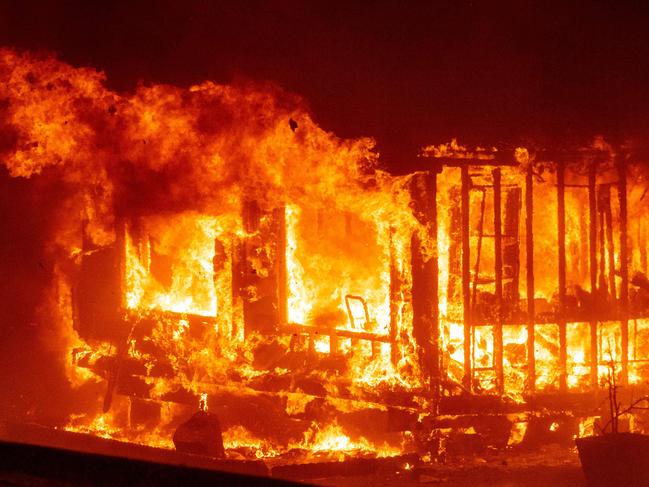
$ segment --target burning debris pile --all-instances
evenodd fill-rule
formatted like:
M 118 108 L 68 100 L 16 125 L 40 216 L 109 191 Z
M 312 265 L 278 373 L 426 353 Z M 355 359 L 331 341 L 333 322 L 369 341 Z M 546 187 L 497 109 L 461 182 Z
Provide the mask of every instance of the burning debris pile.
M 581 412 L 590 422 L 595 412 L 583 394 L 597 393 L 598 381 L 614 357 L 622 383 L 635 385 L 649 377 L 649 290 L 646 223 L 642 218 L 645 189 L 640 150 L 613 147 L 598 139 L 589 147 L 575 151 L 468 149 L 454 142 L 422 149 L 421 171 L 399 178 L 380 170 L 372 139 L 342 140 L 316 126 L 302 100 L 268 84 L 219 85 L 209 82 L 185 89 L 166 85 L 140 86 L 130 95 L 111 92 L 99 71 L 69 67 L 54 57 L 0 50 L 0 156 L 10 176 L 55 181 L 66 189 L 63 203 L 53 211 L 48 250 L 55 264 L 47 311 L 69 383 L 93 400 L 71 405 L 67 430 L 173 449 L 172 438 L 195 449 L 201 423 L 222 435 L 223 445 L 210 446 L 218 457 L 275 459 L 278 463 L 356 457 L 383 457 L 412 452 L 435 456 L 466 446 L 467 436 L 504 447 L 523 441 L 545 418 L 527 416 L 532 401 L 536 408 L 557 409 L 563 417 L 540 428 L 578 432 Z M 493 413 L 469 426 L 464 414 Z

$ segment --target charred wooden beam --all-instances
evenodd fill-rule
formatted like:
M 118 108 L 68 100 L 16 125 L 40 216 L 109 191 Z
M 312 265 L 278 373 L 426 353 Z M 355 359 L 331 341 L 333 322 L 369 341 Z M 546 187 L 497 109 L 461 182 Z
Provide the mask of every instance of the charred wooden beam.
M 109 411 L 112 403 L 113 397 L 119 378 L 122 363 L 127 353 L 130 339 L 134 326 L 126 327 L 123 319 L 128 304 L 126 300 L 128 287 L 126 276 L 126 254 L 127 234 L 128 230 L 126 220 L 122 218 L 118 218 L 115 224 L 116 237 L 115 248 L 112 253 L 112 259 L 107 259 L 108 265 L 117 271 L 117 285 L 118 299 L 102 300 L 103 305 L 96 314 L 91 311 L 87 318 L 93 318 L 93 326 L 106 321 L 114 330 L 118 330 L 118 334 L 110 333 L 110 339 L 116 346 L 115 358 L 108 370 L 107 384 L 103 402 L 103 412 Z M 80 283 L 83 293 L 78 297 L 85 301 L 84 293 L 93 293 L 93 287 L 88 288 L 85 281 L 81 279 Z M 82 262 L 82 278 L 85 270 L 88 263 L 85 257 Z M 115 290 L 112 285 L 102 291 L 112 294 Z M 89 244 L 85 238 L 85 228 L 84 231 L 84 245 Z M 110 272 L 108 274 L 107 282 L 110 278 Z
M 463 386 L 470 392 L 472 385 L 472 367 L 471 358 L 472 336 L 471 303 L 470 284 L 471 280 L 470 271 L 470 222 L 469 218 L 470 192 L 471 182 L 469 174 L 468 166 L 462 166 L 461 171 L 461 225 L 462 247 L 462 283 L 463 305 L 464 339 L 463 347 L 464 349 L 464 369 Z
M 504 223 L 503 264 L 503 296 L 505 308 L 511 311 L 517 311 L 519 304 L 520 254 L 519 226 L 520 220 L 521 198 L 521 188 L 515 187 L 507 191 L 505 202 Z
M 640 269 L 645 275 L 648 271 L 649 255 L 647 245 L 646 225 L 643 221 L 639 221 L 637 228 L 637 237 L 638 247 L 640 255 Z
M 534 261 L 533 218 L 533 212 L 534 208 L 533 199 L 533 168 L 531 164 L 528 167 L 526 175 L 526 189 L 525 193 L 526 215 L 526 273 L 527 295 L 527 348 L 528 370 L 528 386 L 530 393 L 534 393 L 536 386 L 535 345 L 535 335 L 534 331 L 535 319 L 535 301 Z
M 492 173 L 493 177 L 494 193 L 493 199 L 494 209 L 494 225 L 495 285 L 496 311 L 494 329 L 494 363 L 496 374 L 497 391 L 502 394 L 504 390 L 503 359 L 503 292 L 502 231 L 501 184 L 501 172 L 500 168 L 495 168 Z
M 567 388 L 567 348 L 566 325 L 565 309 L 566 299 L 566 240 L 565 217 L 565 164 L 561 160 L 557 165 L 557 200 L 558 222 L 558 286 L 559 304 L 557 312 L 557 324 L 559 328 L 559 355 L 560 377 L 560 391 L 565 392 Z
M 397 263 L 397 259 L 394 239 L 395 229 L 390 226 L 389 242 L 390 264 L 390 329 L 389 331 L 391 347 L 390 351 L 392 364 L 396 365 L 400 359 L 399 354 L 399 350 L 397 344 L 397 327 L 399 318 L 401 279 Z
M 607 247 L 608 251 L 607 255 L 608 259 L 608 283 L 611 306 L 615 312 L 617 306 L 617 295 L 615 277 L 615 246 L 613 236 L 613 226 L 611 202 L 611 190 L 610 185 L 607 185 L 602 188 L 603 192 L 603 198 Z
M 605 217 L 604 206 L 603 189 L 600 185 L 598 189 L 598 202 L 599 224 L 599 245 L 600 255 L 599 260 L 598 299 L 597 304 L 600 310 L 606 308 L 603 301 L 605 300 L 608 294 L 608 284 L 606 276 L 606 251 L 605 228 Z
M 340 351 L 340 347 L 338 337 L 335 331 L 331 331 L 329 334 L 329 343 L 330 347 L 329 351 L 330 355 L 339 355 Z
M 374 359 L 378 358 L 381 352 L 381 349 L 380 342 L 376 341 L 371 341 L 371 355 L 372 359 Z
M 434 391 L 438 389 L 439 377 L 439 323 L 438 278 L 437 232 L 436 185 L 436 173 L 416 173 L 412 178 L 411 194 L 413 206 L 413 212 L 421 227 L 413 233 L 411 245 L 412 253 L 412 295 L 413 317 L 413 334 L 418 346 L 420 354 L 420 359 L 424 372 L 431 381 L 431 386 Z
M 122 310 L 127 308 L 127 282 L 126 278 L 127 274 L 126 269 L 126 236 L 127 228 L 125 218 L 118 218 L 115 224 L 116 234 L 116 239 L 115 243 L 117 251 L 117 258 L 118 262 L 117 265 L 119 277 L 119 287 L 118 291 L 120 296 Z M 84 241 L 86 233 L 84 230 Z
M 245 199 L 242 203 L 241 213 L 242 219 L 242 223 L 244 231 L 249 234 L 254 234 L 259 230 L 262 212 L 258 202 L 252 199 Z
M 578 265 L 578 274 L 581 281 L 589 280 L 590 264 L 589 234 L 590 226 L 589 201 L 587 197 L 586 201 L 579 199 L 578 203 L 579 207 L 579 229 L 578 250 L 579 254 Z
M 243 322 L 243 301 L 242 297 L 243 279 L 243 263 L 245 260 L 245 254 L 241 237 L 233 236 L 231 252 L 231 292 L 232 314 L 230 335 L 232 339 L 243 338 L 243 331 L 240 327 Z
M 626 385 L 628 378 L 628 286 L 629 282 L 628 271 L 628 225 L 627 192 L 627 176 L 626 161 L 620 156 L 618 156 L 617 165 L 619 180 L 618 185 L 618 189 L 620 213 L 620 272 L 621 280 L 619 309 L 620 307 L 621 337 L 622 360 L 621 358 L 622 372 L 621 382 Z
M 454 156 L 446 156 L 442 157 L 424 156 L 418 159 L 420 166 L 414 170 L 429 170 L 433 167 L 454 167 L 475 166 L 498 167 L 519 165 L 516 155 L 516 151 L 511 149 L 500 149 L 496 151 L 478 153 L 478 152 L 463 154 L 459 153 Z M 562 161 L 569 162 L 584 159 L 606 158 L 610 155 L 602 149 L 587 149 L 582 147 L 575 149 L 546 149 L 534 151 L 535 161 L 540 162 L 555 162 Z M 625 154 L 631 154 L 638 159 L 642 160 L 649 159 L 649 147 L 638 147 L 630 151 L 626 150 Z M 570 184 L 574 187 L 584 187 L 586 185 Z
M 450 211 L 450 219 L 448 254 L 448 275 L 447 296 L 448 302 L 452 303 L 461 302 L 462 298 L 462 287 L 461 283 L 462 275 L 462 232 L 461 199 L 461 192 L 459 186 L 454 186 L 449 189 Z
M 463 167 L 474 166 L 487 167 L 518 166 L 519 164 L 515 157 L 514 151 L 500 151 L 496 154 L 485 156 L 449 157 L 433 157 L 423 159 L 429 161 L 436 165 L 451 167 Z
M 254 332 L 265 334 L 271 334 L 275 333 L 280 322 L 277 265 L 277 241 L 283 237 L 277 235 L 278 226 L 274 220 L 280 216 L 280 212 L 276 212 L 262 208 L 256 200 L 245 199 L 242 204 L 242 218 L 245 235 L 241 241 L 237 263 L 239 267 L 238 272 L 238 284 L 237 289 L 242 301 L 244 329 L 245 335 Z
M 317 333 L 316 334 L 312 333 L 309 333 L 308 338 L 308 346 L 307 344 L 308 351 L 307 349 L 308 356 L 312 358 L 312 357 L 316 356 L 315 343 L 315 336 Z
M 594 308 L 596 303 L 597 283 L 597 254 L 596 250 L 597 244 L 596 191 L 596 165 L 594 161 L 590 166 L 588 177 L 589 217 L 589 263 L 590 279 L 591 309 L 589 310 L 590 322 L 590 360 L 591 364 L 590 373 L 591 386 L 595 389 L 598 385 L 598 323 L 595 318 L 596 314 Z
M 115 226 L 116 241 L 113 245 L 101 246 L 93 242 L 87 228 L 87 222 L 82 224 L 81 232 L 82 248 L 80 263 L 73 285 L 72 294 L 74 298 L 73 310 L 74 328 L 81 338 L 92 341 L 97 340 L 106 341 L 116 345 L 122 342 L 129 330 L 121 326 L 123 311 L 127 308 L 126 255 L 126 220 L 118 217 Z
M 275 232 L 276 236 L 275 248 L 275 261 L 277 281 L 277 306 L 280 324 L 288 323 L 288 285 L 287 270 L 286 251 L 287 247 L 286 210 L 284 204 L 282 206 L 273 210 L 273 217 L 276 228 Z
M 481 188 L 482 197 L 480 207 L 480 217 L 478 227 L 478 239 L 476 251 L 476 259 L 474 269 L 472 288 L 472 302 L 477 304 L 477 291 L 480 272 L 480 266 L 483 240 L 486 235 L 484 233 L 484 221 L 486 202 L 486 192 L 485 188 Z
M 233 284 L 232 265 L 232 242 L 225 242 L 217 237 L 214 241 L 213 274 L 213 279 L 215 290 L 219 296 L 216 309 L 218 334 L 226 338 L 231 338 L 234 326 L 233 320 L 234 312 L 234 305 L 232 293 L 219 293 L 219 290 L 231 288 Z

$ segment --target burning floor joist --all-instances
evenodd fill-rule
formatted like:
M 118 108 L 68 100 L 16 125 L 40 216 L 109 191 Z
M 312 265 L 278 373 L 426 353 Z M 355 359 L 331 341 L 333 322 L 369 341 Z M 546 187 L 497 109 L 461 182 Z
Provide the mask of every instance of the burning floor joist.
M 466 148 L 454 142 L 422 148 L 419 170 L 403 176 L 382 172 L 370 140 L 342 140 L 316 126 L 300 99 L 267 85 L 223 86 L 208 82 L 186 89 L 160 85 L 142 86 L 129 96 L 107 90 L 101 72 L 73 68 L 52 58 L 0 50 L 0 130 L 7 135 L 2 158 L 10 175 L 62 185 L 65 194 L 48 227 L 53 266 L 51 292 L 43 306 L 53 324 L 51 340 L 80 399 L 62 429 L 115 440 L 242 461 L 260 460 L 290 478 L 314 478 L 326 471 L 336 475 L 337 461 L 347 461 L 345 469 L 363 471 L 383 465 L 441 462 L 445 457 L 555 441 L 567 443 L 601 425 L 601 380 L 613 371 L 627 395 L 642 394 L 649 375 L 649 287 L 645 207 L 647 150 L 642 145 L 611 145 L 599 137 L 588 146 L 557 150 L 542 148 Z M 643 414 L 632 415 L 628 428 L 641 431 Z

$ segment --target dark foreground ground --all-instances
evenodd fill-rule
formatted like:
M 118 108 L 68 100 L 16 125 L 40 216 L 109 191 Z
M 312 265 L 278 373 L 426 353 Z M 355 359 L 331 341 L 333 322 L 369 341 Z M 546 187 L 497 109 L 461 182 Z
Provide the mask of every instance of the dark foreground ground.
M 377 486 L 440 485 L 447 487 L 458 487 L 462 486 L 477 487 L 583 487 L 587 485 L 581 469 L 576 451 L 552 445 L 533 452 L 512 451 L 498 452 L 485 457 L 458 458 L 451 460 L 445 465 L 424 465 L 411 472 L 404 472 L 393 475 L 380 475 L 357 477 L 318 479 L 313 482 L 320 485 L 330 485 L 356 487 L 367 485 Z
M 534 450 L 511 450 L 493 451 L 480 456 L 450 457 L 444 464 L 434 463 L 417 464 L 416 456 L 407 455 L 396 459 L 364 460 L 357 459 L 322 467 L 322 465 L 287 465 L 271 467 L 260 461 L 215 460 L 211 458 L 106 440 L 86 435 L 21 426 L 13 429 L 5 426 L 0 433 L 0 485 L 39 487 L 60 486 L 131 485 L 135 486 L 184 485 L 296 485 L 290 482 L 356 487 L 377 486 L 436 485 L 482 487 L 492 486 L 509 487 L 530 487 L 539 486 L 562 487 L 577 487 L 586 486 L 575 448 L 547 445 Z M 20 435 L 20 441 L 16 441 L 15 434 Z

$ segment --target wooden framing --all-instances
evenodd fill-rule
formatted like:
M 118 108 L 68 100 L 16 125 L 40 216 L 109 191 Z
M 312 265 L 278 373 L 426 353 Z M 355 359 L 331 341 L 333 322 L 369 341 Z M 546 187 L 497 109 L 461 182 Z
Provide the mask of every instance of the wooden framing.
M 588 264 L 590 289 L 593 311 L 603 290 L 608 288 L 621 325 L 621 383 L 627 383 L 629 355 L 629 308 L 627 175 L 626 160 L 618 156 L 617 161 L 618 182 L 597 186 L 598 165 L 594 159 L 588 168 L 588 185 L 566 185 L 566 163 L 562 158 L 556 163 L 557 217 L 557 254 L 558 306 L 556 310 L 556 320 L 559 332 L 559 390 L 567 393 L 567 322 L 570 317 L 567 311 L 566 216 L 566 187 L 588 188 Z M 441 378 L 439 341 L 440 336 L 438 290 L 437 219 L 437 171 L 414 173 L 411 188 L 413 211 L 420 225 L 420 231 L 413 234 L 411 242 L 413 333 L 418 349 L 420 363 L 432 390 L 438 392 Z M 377 355 L 383 342 L 392 345 L 391 359 L 394 364 L 398 363 L 397 327 L 402 279 L 396 261 L 391 228 L 390 269 L 390 330 L 381 334 L 292 324 L 288 323 L 288 296 L 286 266 L 286 222 L 285 207 L 272 210 L 272 226 L 277 245 L 274 263 L 278 320 L 271 332 L 329 336 L 332 356 L 337 354 L 340 339 L 365 340 L 372 342 L 372 352 Z M 463 364 L 464 368 L 463 387 L 469 393 L 473 387 L 473 327 L 478 320 L 474 286 L 472 298 L 470 204 L 472 182 L 468 163 L 454 162 L 461 172 L 460 202 L 461 276 L 462 280 L 464 351 Z M 495 311 L 493 328 L 494 346 L 494 366 L 498 394 L 504 393 L 503 338 L 503 324 L 510 323 L 504 309 L 506 301 L 504 247 L 510 235 L 506 224 L 503 232 L 503 193 L 502 170 L 494 160 L 481 164 L 492 167 L 493 193 Z M 518 315 L 527 328 L 528 393 L 536 393 L 535 326 L 536 322 L 534 260 L 534 172 L 531 163 L 525 170 L 525 230 L 527 295 L 526 316 Z M 593 389 L 597 387 L 599 358 L 597 313 L 591 311 L 588 317 L 590 328 L 590 382 Z M 618 187 L 619 207 L 619 294 L 616 288 L 615 249 L 611 203 L 611 185 Z M 246 232 L 252 234 L 260 231 L 260 215 L 271 215 L 270 211 L 264 213 L 254 201 L 246 201 L 241 211 Z M 233 251 L 233 269 L 244 264 L 246 254 L 244 236 L 234 250 L 224 245 L 223 254 Z M 126 231 L 123 220 L 117 227 L 117 245 L 123 251 Z M 245 283 L 246 276 L 233 274 L 233 292 Z M 254 320 L 254 316 L 244 315 L 244 324 Z M 120 266 L 124 265 L 125 257 L 120 255 Z M 244 308 L 244 313 L 258 313 Z M 521 199 L 520 188 L 517 196 L 519 204 Z M 473 279 L 478 279 L 478 268 Z
M 535 296 L 534 263 L 533 219 L 534 211 L 533 188 L 533 168 L 531 163 L 526 170 L 525 198 L 526 218 L 525 222 L 526 226 L 526 273 L 527 295 L 527 349 L 528 371 L 528 386 L 529 392 L 533 394 L 536 388 L 535 340 Z
M 286 228 L 286 210 L 284 205 L 273 210 L 276 237 L 275 250 L 276 256 L 275 261 L 277 285 L 277 299 L 278 319 L 280 324 L 284 324 L 288 323 L 288 284 L 287 273 L 286 250 L 287 245 Z
M 462 283 L 464 338 L 463 348 L 464 354 L 464 370 L 463 385 L 466 390 L 471 391 L 472 387 L 472 332 L 470 284 L 471 280 L 470 271 L 470 227 L 469 212 L 470 200 L 469 195 L 471 184 L 469 173 L 469 167 L 465 165 L 461 167 L 461 226 L 462 248 Z
M 566 321 L 565 313 L 566 309 L 566 240 L 565 217 L 565 165 L 563 161 L 559 161 L 557 165 L 557 201 L 558 223 L 558 284 L 559 306 L 557 312 L 557 324 L 559 328 L 559 364 L 560 372 L 559 387 L 561 392 L 567 391 L 567 350 Z
M 496 374 L 496 383 L 499 394 L 504 393 L 503 351 L 503 274 L 502 251 L 502 233 L 501 182 L 501 168 L 496 168 L 492 171 L 493 183 L 494 219 L 494 245 L 495 263 L 494 267 L 495 277 L 495 292 L 496 304 L 495 323 L 493 328 L 494 344 L 494 363 Z
M 431 388 L 436 392 L 439 382 L 439 317 L 438 284 L 437 230 L 436 185 L 436 172 L 420 172 L 412 176 L 411 193 L 414 214 L 420 225 L 420 230 L 413 233 L 411 244 L 412 274 L 413 335 L 418 347 L 420 363 Z
M 589 261 L 590 289 L 592 306 L 596 304 L 597 286 L 597 216 L 596 201 L 596 163 L 593 161 L 589 168 L 588 179 L 589 219 Z M 591 385 L 594 389 L 598 384 L 598 324 L 596 319 L 594 310 L 591 309 L 590 316 L 590 349 L 591 353 L 590 358 L 591 365 L 590 370 L 590 377 Z
M 399 318 L 399 303 L 401 299 L 400 295 L 401 281 L 399 270 L 397 265 L 396 252 L 394 241 L 395 228 L 390 227 L 389 243 L 390 259 L 390 287 L 389 291 L 390 311 L 390 327 L 389 332 L 391 347 L 390 351 L 392 364 L 396 365 L 401 358 L 399 352 L 397 345 L 397 325 Z
M 621 362 L 621 383 L 625 385 L 628 381 L 628 361 L 629 357 L 628 336 L 628 286 L 629 282 L 628 271 L 628 236 L 627 221 L 628 217 L 627 200 L 627 175 L 626 162 L 622 156 L 618 156 L 617 160 L 618 180 L 618 187 L 620 214 L 620 268 L 621 284 L 620 289 L 619 312 L 621 327 L 621 349 L 622 353 Z

